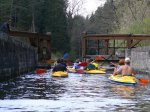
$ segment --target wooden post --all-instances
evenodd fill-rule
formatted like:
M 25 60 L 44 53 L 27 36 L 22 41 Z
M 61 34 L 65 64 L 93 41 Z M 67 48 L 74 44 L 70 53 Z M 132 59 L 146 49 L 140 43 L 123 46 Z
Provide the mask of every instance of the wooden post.
M 113 55 L 115 55 L 116 49 L 115 44 L 116 44 L 114 39 L 113 45 L 114 43 L 113 47 L 114 47 Z
M 108 55 L 109 49 L 108 50 L 109 44 L 109 39 L 106 39 L 105 42 L 105 55 Z
M 127 39 L 127 48 L 130 49 L 131 47 L 131 43 L 132 45 L 133 40 L 129 39 Z
M 100 41 L 98 39 L 98 47 L 97 45 L 98 49 L 97 48 L 98 51 L 98 56 L 99 54 L 100 46 L 99 45 Z
M 82 57 L 86 56 L 85 55 L 85 38 L 83 36 L 82 41 Z

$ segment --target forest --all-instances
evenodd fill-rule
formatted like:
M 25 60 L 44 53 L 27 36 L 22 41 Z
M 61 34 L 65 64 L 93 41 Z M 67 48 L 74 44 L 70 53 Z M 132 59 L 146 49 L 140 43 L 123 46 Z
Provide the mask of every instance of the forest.
M 107 0 L 103 7 L 102 6 L 98 7 L 96 11 L 89 16 L 85 17 L 78 14 L 83 4 L 82 0 L 74 0 L 73 5 L 72 6 L 68 0 L 0 0 L 0 24 L 9 19 L 11 19 L 11 23 L 10 26 L 11 30 L 20 31 L 34 32 L 46 34 L 47 32 L 51 32 L 52 36 L 51 38 L 52 42 L 52 53 L 56 55 L 61 55 L 65 52 L 69 52 L 72 56 L 76 57 L 80 57 L 80 46 L 83 32 L 95 34 L 111 34 L 115 33 L 120 34 L 150 34 L 150 0 Z

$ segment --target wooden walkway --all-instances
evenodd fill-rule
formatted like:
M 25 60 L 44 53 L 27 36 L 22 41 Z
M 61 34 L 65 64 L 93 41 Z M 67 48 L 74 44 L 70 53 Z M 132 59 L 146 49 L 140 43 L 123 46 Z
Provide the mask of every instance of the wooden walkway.
M 125 56 L 126 49 L 131 49 L 136 47 L 141 41 L 146 40 L 150 40 L 150 35 L 148 34 L 136 34 L 138 35 L 130 34 L 88 34 L 84 33 L 82 38 L 82 42 L 81 46 L 82 52 L 81 51 L 82 57 L 90 57 L 94 59 L 96 57 L 94 56 L 99 56 L 103 57 L 103 60 L 101 61 L 116 61 L 120 59 L 120 58 L 124 58 Z M 118 41 L 120 42 L 119 44 L 117 43 Z

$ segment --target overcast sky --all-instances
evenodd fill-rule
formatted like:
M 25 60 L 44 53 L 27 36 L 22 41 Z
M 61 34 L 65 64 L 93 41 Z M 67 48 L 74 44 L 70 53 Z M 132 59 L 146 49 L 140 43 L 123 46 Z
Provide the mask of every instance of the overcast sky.
M 84 16 L 90 15 L 91 13 L 96 11 L 96 10 L 99 6 L 103 6 L 106 1 L 107 0 L 81 0 L 83 1 L 83 5 L 82 8 L 79 13 L 80 14 Z M 73 1 L 75 0 L 68 0 L 72 2 Z

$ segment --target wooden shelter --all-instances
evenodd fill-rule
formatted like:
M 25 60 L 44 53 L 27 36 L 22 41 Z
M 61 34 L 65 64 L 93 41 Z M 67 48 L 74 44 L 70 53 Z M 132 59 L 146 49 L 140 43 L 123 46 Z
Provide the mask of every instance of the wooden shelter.
M 21 38 L 26 38 L 26 42 L 27 42 L 32 46 L 36 47 L 38 50 L 38 57 L 39 61 L 44 60 L 50 59 L 51 57 L 51 35 L 50 33 L 46 35 L 46 34 L 35 33 L 27 32 L 14 31 L 10 31 L 9 34 L 11 36 L 13 36 L 19 38 L 21 41 Z
M 150 40 L 150 35 L 144 34 L 135 34 L 137 35 L 131 34 L 87 34 L 85 32 L 82 38 L 82 47 L 81 45 L 82 51 L 82 57 L 88 57 L 95 58 L 95 56 L 99 56 L 98 55 L 103 57 L 104 61 L 118 61 L 120 58 L 124 58 L 125 56 L 125 51 L 126 49 L 130 49 L 136 47 L 141 41 L 146 40 Z

